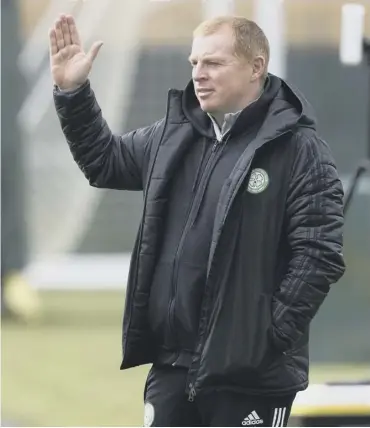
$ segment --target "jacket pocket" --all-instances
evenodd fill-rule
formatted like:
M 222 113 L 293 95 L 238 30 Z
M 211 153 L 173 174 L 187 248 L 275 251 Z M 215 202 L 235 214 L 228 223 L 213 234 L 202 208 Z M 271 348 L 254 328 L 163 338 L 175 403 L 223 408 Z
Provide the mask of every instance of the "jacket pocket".
M 272 296 L 267 294 L 261 294 L 255 299 L 254 306 L 250 308 L 246 325 L 248 341 L 248 356 L 247 361 L 249 361 L 250 368 L 257 371 L 266 367 L 269 363 L 270 359 L 275 358 L 278 352 L 273 345 L 270 333 L 271 332 L 272 318 L 271 308 Z
M 277 391 L 281 389 L 294 387 L 297 383 L 296 375 L 287 365 L 287 361 L 291 359 L 275 347 L 271 338 L 272 318 L 272 295 L 261 293 L 257 295 L 250 294 L 234 300 L 226 293 L 224 301 L 220 301 L 219 312 L 214 318 L 214 322 L 209 332 L 201 358 L 197 382 L 197 388 L 216 387 L 245 388 L 252 390 Z
M 259 371 L 268 365 L 272 349 L 269 333 L 271 325 L 271 295 L 261 294 L 254 295 L 250 293 L 235 300 L 230 294 L 226 293 L 225 299 L 219 307 L 219 312 L 215 317 L 213 326 L 206 341 L 201 363 L 202 369 L 215 376 L 227 377 L 236 384 L 250 381 L 252 377 L 258 375 Z

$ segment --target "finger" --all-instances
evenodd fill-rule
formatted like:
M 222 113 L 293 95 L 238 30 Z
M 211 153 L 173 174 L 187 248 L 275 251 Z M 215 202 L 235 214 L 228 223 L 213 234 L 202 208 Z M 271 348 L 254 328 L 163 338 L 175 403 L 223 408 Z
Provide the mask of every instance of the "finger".
M 57 54 L 58 52 L 57 40 L 56 36 L 55 29 L 50 29 L 49 32 L 49 43 L 50 55 L 52 56 Z
M 91 62 L 93 62 L 98 54 L 100 49 L 103 44 L 103 42 L 102 41 L 98 41 L 93 44 L 89 52 L 88 51 L 88 55 L 89 57 Z
M 56 36 L 56 40 L 58 49 L 59 50 L 63 49 L 65 45 L 64 44 L 64 39 L 62 31 L 60 19 L 55 22 L 55 28 L 54 26 Z
M 72 45 L 73 44 L 77 44 L 75 45 L 81 46 L 81 44 L 79 34 L 73 16 L 69 15 L 67 17 L 67 21 L 71 38 Z
M 69 27 L 66 16 L 62 14 L 61 19 L 61 27 L 63 35 L 65 46 L 68 46 L 72 44 L 71 39 L 71 37 Z

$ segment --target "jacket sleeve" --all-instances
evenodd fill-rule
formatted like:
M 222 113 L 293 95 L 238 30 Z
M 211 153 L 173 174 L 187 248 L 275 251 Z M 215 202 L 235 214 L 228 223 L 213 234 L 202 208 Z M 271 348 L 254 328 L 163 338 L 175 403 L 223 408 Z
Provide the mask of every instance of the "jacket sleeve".
M 313 136 L 297 135 L 296 141 L 299 147 L 297 153 L 291 175 L 287 200 L 286 211 L 287 236 L 291 254 L 288 269 L 273 299 L 272 328 L 273 342 L 278 349 L 283 352 L 291 348 L 308 330 L 309 325 L 328 293 L 331 285 L 339 280 L 345 271 L 345 266 L 342 252 L 343 238 L 343 188 L 340 180 L 329 147 L 312 132 Z
M 103 117 L 101 111 L 89 82 L 74 92 L 64 92 L 54 89 L 54 100 L 57 113 L 63 132 L 75 161 L 93 187 L 126 190 L 143 190 L 149 158 L 150 146 L 154 132 L 157 132 L 164 120 L 157 122 L 151 126 L 139 129 L 120 136 L 113 134 Z

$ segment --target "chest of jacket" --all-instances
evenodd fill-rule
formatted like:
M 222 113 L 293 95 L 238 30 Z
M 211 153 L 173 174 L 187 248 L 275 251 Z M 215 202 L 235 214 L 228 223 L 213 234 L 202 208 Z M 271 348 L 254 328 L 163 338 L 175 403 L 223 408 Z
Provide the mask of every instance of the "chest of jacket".
M 214 230 L 210 255 L 211 260 L 224 223 L 233 205 L 242 199 L 243 202 L 239 213 L 244 223 L 244 229 L 249 227 L 256 237 L 262 236 L 256 231 L 260 228 L 267 232 L 271 232 L 271 226 L 275 227 L 283 221 L 283 209 L 288 188 L 289 179 L 296 148 L 291 144 L 292 134 L 288 133 L 270 142 L 261 142 L 256 139 L 249 143 L 222 187 L 215 216 Z M 190 124 L 184 124 L 177 131 L 178 125 L 169 125 L 164 133 L 163 138 L 152 157 L 152 169 L 147 186 L 146 193 L 144 215 L 144 224 L 157 223 L 152 227 L 144 227 L 143 236 L 150 241 L 158 241 L 153 235 L 159 236 L 161 232 L 170 194 L 169 190 L 188 147 L 197 136 Z M 228 144 L 233 144 L 231 139 Z
M 219 277 L 222 270 L 222 276 L 227 275 L 228 265 L 233 278 L 232 283 L 242 282 L 255 285 L 259 292 L 272 293 L 286 267 L 285 262 L 289 255 L 289 250 L 286 240 L 287 233 L 286 200 L 289 189 L 291 171 L 295 155 L 295 150 L 289 138 L 266 146 L 256 152 L 247 174 L 232 203 L 218 240 L 209 269 L 209 273 Z

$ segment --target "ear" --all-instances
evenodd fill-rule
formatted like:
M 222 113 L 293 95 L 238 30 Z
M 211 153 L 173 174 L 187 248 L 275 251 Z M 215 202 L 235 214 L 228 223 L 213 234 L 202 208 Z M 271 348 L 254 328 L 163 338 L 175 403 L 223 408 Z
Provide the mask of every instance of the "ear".
M 255 57 L 251 65 L 252 65 L 252 70 L 251 81 L 255 81 L 261 79 L 262 76 L 265 70 L 265 58 L 262 56 L 259 56 Z

